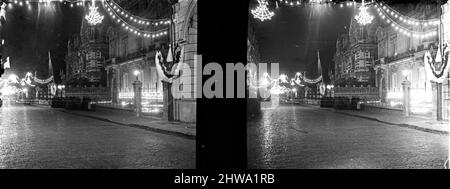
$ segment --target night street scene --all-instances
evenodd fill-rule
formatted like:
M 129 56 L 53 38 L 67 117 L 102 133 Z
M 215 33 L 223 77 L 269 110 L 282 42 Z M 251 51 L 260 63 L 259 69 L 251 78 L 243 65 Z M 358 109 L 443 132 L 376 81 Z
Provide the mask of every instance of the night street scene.
M 171 86 L 182 78 L 194 79 L 195 74 L 184 74 L 180 69 L 181 62 L 194 66 L 194 56 L 197 52 L 197 0 L 1 0 L 0 23 L 0 54 L 1 60 L 0 99 L 0 169 L 64 169 L 68 168 L 105 169 L 194 169 L 196 152 L 196 98 L 173 98 L 175 91 L 171 90 Z
M 268 64 L 268 72 L 248 68 L 247 89 L 259 97 L 247 100 L 247 139 L 248 167 L 254 169 L 448 169 L 450 113 L 450 81 L 448 60 L 450 52 L 450 2 L 438 0 L 424 0 L 415 2 L 383 1 L 279 0 L 252 0 L 249 7 L 248 30 L 248 62 Z M 279 63 L 279 73 L 274 74 L 270 68 L 271 63 Z M 260 95 L 267 90 L 270 96 Z

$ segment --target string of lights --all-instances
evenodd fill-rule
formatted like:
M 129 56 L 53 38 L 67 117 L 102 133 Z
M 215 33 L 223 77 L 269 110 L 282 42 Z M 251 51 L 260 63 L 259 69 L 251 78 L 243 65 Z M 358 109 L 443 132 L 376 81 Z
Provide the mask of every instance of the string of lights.
M 119 24 L 126 30 L 139 36 L 142 36 L 148 38 L 158 38 L 160 37 L 168 34 L 167 30 L 169 29 L 167 28 L 166 28 L 156 31 L 146 31 L 138 28 L 128 23 L 118 15 L 117 14 L 117 13 L 113 11 L 111 6 L 107 3 L 104 3 L 105 7 L 108 12 L 109 16 L 118 24 Z M 146 26 L 142 26 L 140 27 L 144 27 Z
M 376 8 L 380 8 L 380 7 L 390 15 L 390 16 L 395 18 L 406 24 L 417 26 L 420 25 L 426 26 L 433 25 L 439 25 L 439 18 L 429 19 L 425 20 L 421 20 L 406 16 L 403 15 L 394 9 L 387 5 L 381 2 L 378 4 L 380 5 L 376 4 L 375 5 Z M 387 16 L 387 14 L 384 15 Z
M 91 25 L 96 25 L 102 22 L 103 18 L 104 17 L 97 12 L 98 7 L 93 4 L 95 2 L 102 2 L 103 7 L 108 11 L 108 15 L 116 22 L 121 25 L 124 29 L 139 36 L 142 36 L 148 38 L 157 38 L 168 34 L 168 28 L 161 29 L 156 31 L 147 31 L 143 29 L 138 29 L 147 26 L 151 24 L 154 26 L 158 26 L 167 25 L 171 23 L 171 19 L 145 19 L 134 15 L 130 13 L 121 7 L 112 0 L 15 0 L 9 2 L 8 7 L 12 9 L 13 5 L 23 6 L 27 6 L 30 8 L 31 3 L 37 3 L 41 4 L 58 3 L 70 4 L 70 7 L 77 6 L 84 6 L 90 1 L 92 2 L 89 8 L 90 12 L 85 17 Z M 119 15 L 119 14 L 124 16 L 125 18 L 129 18 L 133 23 L 128 22 Z M 134 23 L 139 24 L 139 27 L 133 26 Z
M 333 0 L 278 0 L 279 3 L 288 6 L 296 6 L 309 5 L 326 4 L 336 4 L 338 3 L 331 1 Z
M 68 4 L 71 6 L 69 7 L 79 6 L 83 6 L 88 2 L 92 0 L 12 0 L 14 1 L 9 1 L 8 6 L 9 8 L 13 8 L 14 5 L 23 6 L 28 6 L 28 8 L 31 8 L 31 4 L 34 3 L 44 4 L 47 5 L 51 3 L 59 3 Z M 104 0 L 94 0 L 102 2 Z
M 148 19 L 137 16 L 132 14 L 124 9 L 112 0 L 105 0 L 106 4 L 114 11 L 115 11 L 117 15 L 121 15 L 123 17 L 127 18 L 128 20 L 140 25 L 148 25 L 153 24 L 154 26 L 163 25 L 167 25 L 171 23 L 171 20 L 166 18 L 164 19 Z
M 385 15 L 388 13 L 384 12 L 384 9 L 378 7 L 377 10 L 377 11 L 379 15 L 386 23 L 391 25 L 395 30 L 409 37 L 422 38 L 427 38 L 432 36 L 437 35 L 437 33 L 436 28 L 428 30 L 429 31 L 415 31 L 412 29 L 407 28 L 402 26 L 396 22 L 390 17 Z

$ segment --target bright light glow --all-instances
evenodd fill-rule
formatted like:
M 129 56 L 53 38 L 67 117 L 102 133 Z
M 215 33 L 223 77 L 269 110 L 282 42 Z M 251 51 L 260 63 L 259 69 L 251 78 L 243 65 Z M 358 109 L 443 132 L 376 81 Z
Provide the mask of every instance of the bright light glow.
M 140 71 L 136 70 L 134 72 L 135 77 L 136 75 L 137 77 L 140 73 Z
M 9 76 L 8 80 L 11 82 L 17 83 L 19 78 L 18 77 L 17 75 L 13 74 Z
M 408 77 L 409 71 L 410 70 L 403 70 L 402 73 L 402 75 L 406 77 L 407 75 Z
M 267 6 L 268 6 L 268 4 L 267 0 L 258 0 L 259 5 L 255 8 L 256 9 L 251 10 L 252 15 L 253 13 L 254 18 L 258 19 L 262 21 L 269 20 L 274 16 L 274 12 L 270 11 Z
M 0 90 L 3 96 L 4 95 L 13 95 L 17 93 L 18 91 L 16 87 L 8 85 L 5 86 Z
M 288 83 L 288 79 L 287 75 L 283 74 L 281 74 L 279 78 L 282 83 Z
M 355 18 L 359 24 L 364 26 L 371 23 L 374 17 L 367 12 L 367 6 L 365 6 L 364 0 L 362 2 L 362 4 L 360 8 L 359 7 L 360 12 L 359 13 Z
M 387 95 L 387 99 L 402 99 L 403 97 L 403 93 L 401 92 L 388 92 Z
M 89 9 L 90 11 L 88 15 L 86 15 L 85 19 L 87 20 L 89 24 L 94 25 L 100 24 L 103 21 L 104 17 L 105 16 L 100 15 L 98 11 L 97 12 L 98 7 L 95 6 L 95 2 L 93 1 L 92 0 L 92 4 Z
M 163 99 L 163 95 L 162 92 L 142 92 L 142 99 L 147 100 L 161 100 Z M 119 99 L 133 99 L 134 97 L 134 92 L 120 92 L 119 95 Z

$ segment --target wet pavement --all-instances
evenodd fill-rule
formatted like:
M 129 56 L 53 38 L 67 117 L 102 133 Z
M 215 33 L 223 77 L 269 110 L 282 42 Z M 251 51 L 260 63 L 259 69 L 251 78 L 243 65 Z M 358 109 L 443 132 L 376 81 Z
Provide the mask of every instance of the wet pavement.
M 407 128 L 385 124 L 378 122 L 310 107 L 286 105 L 271 109 L 264 109 L 262 116 L 248 122 L 248 168 L 344 168 L 431 168 L 442 169 L 448 154 L 448 136 L 425 132 Z
M 129 127 L 69 114 L 42 107 L 17 105 L 0 107 L 0 168 L 133 168 L 195 168 L 195 140 L 169 135 L 157 133 L 137 128 Z

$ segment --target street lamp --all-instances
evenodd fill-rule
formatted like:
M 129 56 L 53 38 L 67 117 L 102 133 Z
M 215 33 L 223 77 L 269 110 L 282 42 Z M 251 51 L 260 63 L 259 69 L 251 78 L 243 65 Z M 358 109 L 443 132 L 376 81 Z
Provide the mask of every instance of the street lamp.
M 136 108 L 137 117 L 140 117 L 141 115 L 141 110 L 142 92 L 142 83 L 143 82 L 139 81 L 138 75 L 139 76 L 140 72 L 139 70 L 135 70 L 134 73 L 135 77 L 136 75 L 136 79 L 133 83 L 134 99 L 135 108 Z
M 405 80 L 408 80 L 409 70 L 404 70 L 403 69 L 402 74 L 405 78 Z
M 405 116 L 409 116 L 410 114 L 410 89 L 411 83 L 412 82 L 408 81 L 409 70 L 403 70 L 402 73 L 405 79 L 402 83 L 403 92 L 403 96 L 404 114 Z
M 134 73 L 135 77 L 136 75 L 136 80 L 139 80 L 138 77 L 140 73 L 140 71 L 139 70 L 135 70 Z

